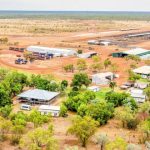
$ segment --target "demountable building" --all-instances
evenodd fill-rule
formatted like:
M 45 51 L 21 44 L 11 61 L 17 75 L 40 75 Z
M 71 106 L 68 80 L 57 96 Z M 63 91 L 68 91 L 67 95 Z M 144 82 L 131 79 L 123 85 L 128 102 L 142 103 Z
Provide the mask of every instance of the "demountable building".
M 90 40 L 89 39 L 88 44 L 93 45 L 99 45 L 101 43 L 97 40 Z
M 114 74 L 111 72 L 107 72 L 103 73 L 100 73 L 92 75 L 92 83 L 98 85 L 106 85 L 111 81 L 114 79 Z
M 28 48 L 27 46 L 27 51 L 28 51 L 36 53 L 49 54 L 53 54 L 55 56 L 72 56 L 77 54 L 77 52 L 75 50 L 69 49 L 53 48 L 46 47 L 34 46 L 29 46 Z
M 38 110 L 42 115 L 45 115 L 50 114 L 55 117 L 58 117 L 60 112 L 60 106 L 44 105 L 41 105 Z
M 150 78 L 150 66 L 143 66 L 138 68 L 133 70 L 134 73 L 141 75 L 142 78 Z
M 52 101 L 56 99 L 56 98 L 59 94 L 59 92 L 52 92 L 44 90 L 38 89 L 32 89 L 34 90 L 29 90 L 22 93 L 18 95 L 19 99 L 18 100 L 27 102 L 33 104 L 48 104 Z
M 144 90 L 138 89 L 131 89 L 130 91 L 131 97 L 133 97 L 134 98 L 136 102 L 141 103 L 145 102 L 146 98 L 146 96 L 143 91 Z

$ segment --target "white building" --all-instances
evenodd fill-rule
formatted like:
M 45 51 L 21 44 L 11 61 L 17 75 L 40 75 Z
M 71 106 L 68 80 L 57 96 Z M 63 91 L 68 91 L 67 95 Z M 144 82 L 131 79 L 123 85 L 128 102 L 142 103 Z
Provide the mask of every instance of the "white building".
M 142 78 L 150 78 L 150 66 L 143 66 L 138 68 L 133 70 L 134 73 L 141 75 Z
M 43 115 L 51 114 L 52 116 L 57 117 L 59 116 L 60 110 L 60 106 L 44 105 L 41 105 L 39 108 L 39 112 Z
M 100 45 L 107 46 L 111 45 L 112 43 L 109 41 L 102 41 L 101 40 Z
M 144 90 L 138 89 L 131 89 L 130 92 L 131 96 L 135 99 L 136 102 L 141 103 L 145 102 L 146 98 L 146 96 L 143 91 Z
M 96 92 L 100 91 L 100 87 L 98 86 L 92 86 L 87 88 L 89 89 L 88 90 L 95 92 Z
M 111 81 L 114 79 L 114 74 L 111 72 L 106 72 L 104 73 L 100 73 L 92 75 L 92 83 L 93 83 L 97 85 L 106 85 Z
M 28 48 L 27 46 L 27 51 L 39 53 L 50 54 L 54 54 L 54 56 L 72 56 L 77 54 L 77 52 L 75 50 L 69 49 L 53 48 L 46 47 L 34 46 L 29 46 Z
M 99 45 L 101 43 L 97 40 L 90 40 L 89 39 L 88 44 L 95 45 Z

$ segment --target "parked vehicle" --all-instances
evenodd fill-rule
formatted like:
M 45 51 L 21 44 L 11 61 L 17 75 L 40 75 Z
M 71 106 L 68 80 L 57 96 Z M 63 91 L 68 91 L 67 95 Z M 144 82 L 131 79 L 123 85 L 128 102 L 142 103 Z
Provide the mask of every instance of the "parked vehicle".
M 20 110 L 21 109 L 22 110 L 26 110 L 30 111 L 31 109 L 31 105 L 25 104 L 21 104 Z

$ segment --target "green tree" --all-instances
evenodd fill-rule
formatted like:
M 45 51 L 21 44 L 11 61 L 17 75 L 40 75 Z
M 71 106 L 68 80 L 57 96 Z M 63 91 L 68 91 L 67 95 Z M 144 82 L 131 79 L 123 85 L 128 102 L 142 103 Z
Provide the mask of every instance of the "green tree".
M 102 125 L 106 124 L 109 119 L 113 117 L 114 107 L 115 106 L 111 103 L 101 102 L 96 102 L 98 103 L 93 103 L 89 104 L 87 110 L 86 115 L 90 116 L 94 119 L 99 122 L 100 125 Z
M 38 127 L 45 123 L 48 123 L 46 122 L 50 121 L 51 117 L 50 115 L 41 115 L 41 113 L 40 112 L 36 110 L 32 110 L 30 114 L 29 115 L 29 121 L 33 122 L 34 126 L 34 127 Z
M 108 92 L 107 94 L 106 92 L 105 100 L 108 102 L 113 103 L 115 107 L 122 106 L 124 104 L 125 100 L 129 98 L 130 95 L 126 93 L 122 92 L 124 93 L 114 92 Z
M 41 128 L 37 128 L 32 131 L 27 133 L 27 135 L 23 137 L 20 141 L 20 146 L 21 148 L 25 148 L 29 150 L 39 150 L 43 149 L 50 150 L 57 150 L 58 148 L 57 141 L 54 139 L 52 130 L 46 129 L 48 130 Z
M 126 128 L 127 127 L 127 123 L 134 118 L 134 116 L 132 110 L 128 107 L 119 107 L 121 108 L 117 108 L 115 111 L 115 118 L 121 121 L 122 123 L 123 128 Z
M 73 89 L 79 90 L 79 88 L 80 90 L 83 85 L 87 87 L 87 85 L 88 87 L 91 82 L 91 80 L 89 79 L 87 74 L 83 73 L 77 73 L 79 74 L 75 74 L 72 80 L 71 87 L 72 85 Z
M 64 103 L 65 105 L 68 109 L 69 110 L 73 111 L 77 111 L 80 106 L 80 105 L 84 104 L 88 104 L 89 103 L 93 100 L 94 100 L 96 95 L 95 94 L 94 92 L 90 91 L 86 91 L 81 93 L 80 93 L 74 96 L 69 97 Z
M 143 142 L 148 141 L 150 140 L 150 119 L 148 119 L 146 120 L 141 122 L 138 127 L 138 130 L 142 132 L 143 134 L 142 139 L 143 137 Z
M 8 117 L 10 114 L 12 110 L 12 109 L 11 105 L 5 105 L 4 107 L 0 107 L 0 115 L 5 118 L 9 118 Z
M 2 141 L 6 139 L 7 138 L 7 134 L 8 134 L 11 128 L 12 124 L 12 122 L 1 117 L 0 118 L 0 141 Z
M 110 81 L 109 83 L 109 87 L 113 90 L 111 91 L 114 91 L 114 89 L 117 85 L 116 82 L 112 81 Z
M 98 122 L 87 116 L 83 117 L 83 118 L 79 116 L 75 117 L 72 121 L 72 126 L 68 129 L 68 133 L 72 134 L 77 136 L 77 137 L 80 141 L 83 147 L 86 147 L 86 145 L 89 139 L 92 135 L 94 135 L 95 132 L 97 128 Z
M 62 92 L 63 91 L 67 88 L 68 84 L 68 81 L 64 80 L 63 80 L 60 85 L 61 87 Z
M 97 55 L 96 55 L 92 57 L 93 62 L 96 63 L 100 62 L 101 58 Z
M 98 72 L 103 69 L 103 67 L 101 63 L 95 63 L 91 65 L 90 68 L 91 68 L 93 72 Z
M 63 103 L 61 106 L 59 115 L 62 117 L 65 117 L 67 114 L 68 109 L 67 108 Z
M 14 125 L 11 130 L 12 130 L 12 132 L 11 141 L 13 145 L 18 144 L 19 144 L 19 142 L 24 132 L 25 128 L 23 125 Z
M 22 112 L 16 112 L 18 113 L 14 113 L 10 114 L 9 118 L 10 118 L 14 126 L 15 125 L 19 125 L 26 126 L 28 119 L 28 118 L 27 114 L 26 114 Z
M 144 90 L 144 92 L 146 95 L 148 101 L 150 101 L 150 86 L 148 87 Z
M 0 107 L 5 107 L 3 106 L 10 105 L 12 103 L 11 100 L 10 95 L 9 97 L 9 92 L 5 89 L 3 87 L 2 88 L 0 84 Z
M 111 62 L 109 58 L 108 58 L 104 60 L 104 65 L 105 69 L 112 64 L 111 63 Z
M 74 70 L 74 65 L 73 64 L 69 64 L 67 65 L 66 65 L 63 67 L 66 72 L 72 72 L 73 74 Z
M 85 60 L 83 59 L 78 59 L 77 64 L 77 69 L 80 71 L 86 70 L 87 69 L 87 65 Z
M 106 145 L 106 150 L 126 150 L 127 146 L 127 142 L 123 139 L 121 137 L 117 137 L 114 141 L 110 142 L 107 144 Z

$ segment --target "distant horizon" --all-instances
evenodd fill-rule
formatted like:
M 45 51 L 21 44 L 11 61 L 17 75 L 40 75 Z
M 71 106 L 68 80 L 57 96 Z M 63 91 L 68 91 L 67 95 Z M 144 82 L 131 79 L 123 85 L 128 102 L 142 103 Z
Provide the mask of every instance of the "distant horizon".
M 146 13 L 150 13 L 150 11 L 140 11 L 130 10 L 132 11 L 126 10 L 121 11 L 123 10 L 16 10 L 18 9 L 14 10 L 8 10 L 4 9 L 6 10 L 0 9 L 0 11 L 5 11 L 9 12 L 7 11 L 14 12 L 12 11 L 16 12 L 14 11 L 18 12 L 16 11 L 20 12 L 18 11 L 22 12 L 20 11 L 25 12 L 138 12 L 141 13 L 139 12 L 143 13 L 142 12 Z

